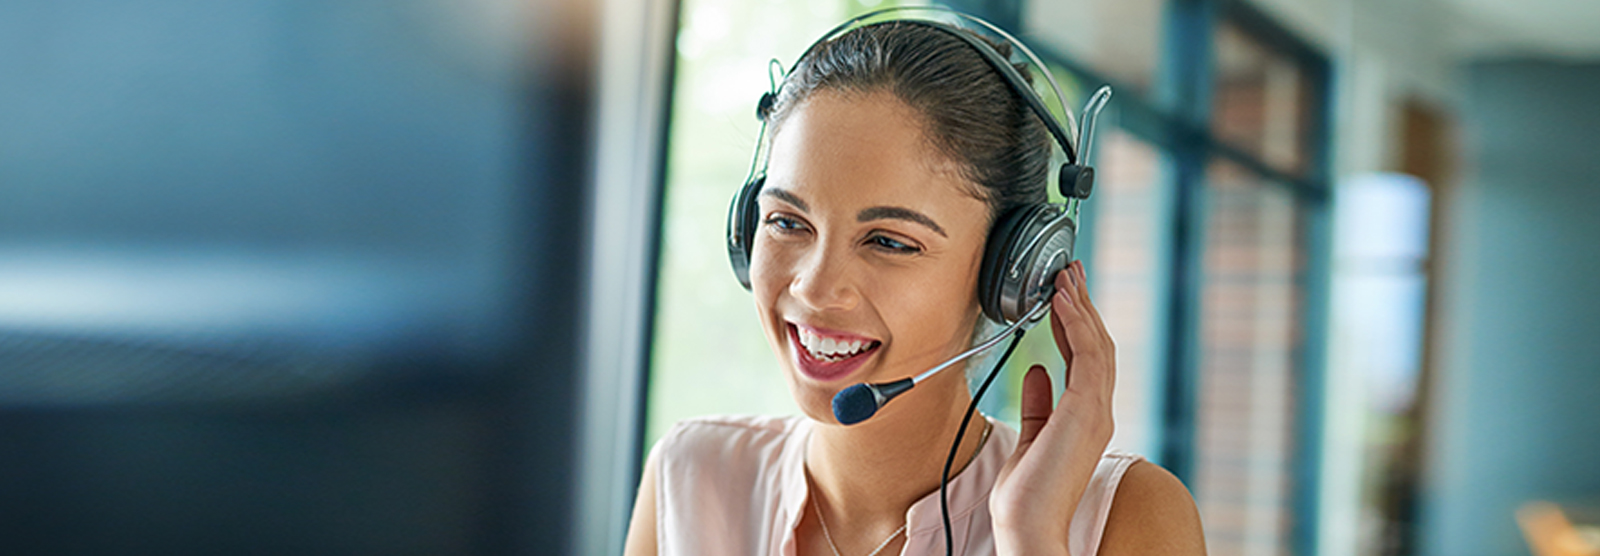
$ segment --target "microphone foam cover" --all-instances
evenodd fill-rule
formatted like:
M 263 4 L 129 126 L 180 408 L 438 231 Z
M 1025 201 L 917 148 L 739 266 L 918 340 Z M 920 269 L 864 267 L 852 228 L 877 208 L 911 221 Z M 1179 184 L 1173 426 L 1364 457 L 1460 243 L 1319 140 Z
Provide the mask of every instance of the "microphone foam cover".
M 838 421 L 846 426 L 858 423 L 867 419 L 874 415 L 878 408 L 874 393 L 867 384 L 861 383 L 849 387 L 837 393 L 832 400 L 833 413 Z

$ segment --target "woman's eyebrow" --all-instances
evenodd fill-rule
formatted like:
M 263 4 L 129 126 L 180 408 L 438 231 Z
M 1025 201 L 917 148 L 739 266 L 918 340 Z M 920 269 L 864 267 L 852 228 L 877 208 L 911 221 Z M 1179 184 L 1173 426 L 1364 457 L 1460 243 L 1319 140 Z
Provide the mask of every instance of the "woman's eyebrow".
M 760 196 L 767 196 L 774 197 L 796 207 L 802 212 L 809 213 L 809 208 L 807 203 L 788 191 L 781 189 L 770 187 L 761 189 Z
M 924 214 L 906 208 L 889 206 L 880 206 L 864 209 L 859 212 L 857 218 L 858 222 L 865 222 L 880 219 L 895 219 L 908 221 L 924 225 L 944 237 L 948 237 L 945 231 L 934 221 Z

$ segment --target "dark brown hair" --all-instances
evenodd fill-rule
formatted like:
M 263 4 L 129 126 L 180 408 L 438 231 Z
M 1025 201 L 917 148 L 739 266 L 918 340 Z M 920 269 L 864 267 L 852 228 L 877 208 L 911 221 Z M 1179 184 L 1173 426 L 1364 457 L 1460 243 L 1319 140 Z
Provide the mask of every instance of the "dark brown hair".
M 917 22 L 892 21 L 864 26 L 816 46 L 786 78 L 769 118 L 773 133 L 796 107 L 818 90 L 854 93 L 889 92 L 923 116 L 926 136 L 939 152 L 959 165 L 962 177 L 982 187 L 974 194 L 989 204 L 991 225 L 1003 213 L 1022 204 L 1045 202 L 1051 151 L 1046 128 L 990 64 L 967 43 L 943 30 Z M 1011 46 L 983 39 L 1007 58 Z M 1018 68 L 1025 78 L 1029 75 L 1025 67 Z

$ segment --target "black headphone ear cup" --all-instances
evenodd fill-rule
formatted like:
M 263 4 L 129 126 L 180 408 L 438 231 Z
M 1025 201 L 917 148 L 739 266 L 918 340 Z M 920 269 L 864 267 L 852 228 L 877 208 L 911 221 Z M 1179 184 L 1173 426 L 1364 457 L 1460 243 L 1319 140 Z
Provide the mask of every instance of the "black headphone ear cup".
M 751 289 L 749 267 L 758 211 L 756 204 L 757 197 L 764 184 L 765 175 L 759 176 L 744 184 L 730 205 L 727 229 L 727 247 L 730 263 L 739 282 L 747 290 Z
M 989 238 L 980 272 L 980 302 L 986 316 L 998 323 L 1011 324 L 1021 319 L 1040 302 L 1046 300 L 1051 288 L 1046 287 L 1054 280 L 1055 274 L 1071 261 L 1076 230 L 1075 222 L 1063 215 L 1061 206 L 1039 203 L 1012 210 L 995 228 Z
M 988 237 L 980 269 L 978 292 L 980 304 L 986 316 L 997 323 L 1007 323 L 1001 301 L 1006 279 L 1005 272 L 1015 264 L 1014 252 L 1021 248 L 1022 236 L 1028 225 L 1047 206 L 1042 204 L 1031 204 L 1015 208 L 1002 215 L 992 228 Z

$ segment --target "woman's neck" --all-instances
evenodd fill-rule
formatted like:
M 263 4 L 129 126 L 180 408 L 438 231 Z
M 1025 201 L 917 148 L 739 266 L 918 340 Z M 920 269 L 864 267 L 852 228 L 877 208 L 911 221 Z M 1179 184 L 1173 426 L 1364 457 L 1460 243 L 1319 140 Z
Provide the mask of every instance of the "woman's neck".
M 821 505 L 827 513 L 829 523 L 857 523 L 869 531 L 891 523 L 898 527 L 912 503 L 937 490 L 949 447 L 970 400 L 963 377 L 957 372 L 920 384 L 917 391 L 896 400 L 871 419 L 855 425 L 816 424 L 807 447 L 807 467 Z M 980 414 L 969 423 L 952 469 L 952 477 L 972 461 L 988 423 Z

